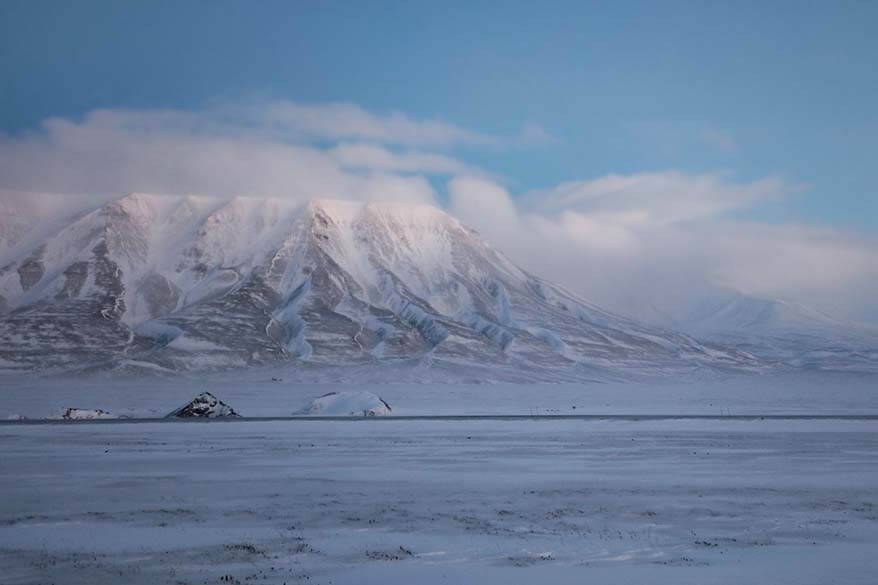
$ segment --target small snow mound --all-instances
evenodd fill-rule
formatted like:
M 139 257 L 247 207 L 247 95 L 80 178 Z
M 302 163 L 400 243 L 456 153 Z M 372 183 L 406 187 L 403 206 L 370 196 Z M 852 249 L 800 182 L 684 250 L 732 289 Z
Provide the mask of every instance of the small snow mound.
M 168 414 L 165 418 L 211 418 L 234 417 L 241 417 L 231 407 L 217 398 L 209 392 L 202 392 L 190 402 Z
M 108 418 L 116 418 L 110 413 L 100 409 L 89 409 L 73 408 L 72 407 L 66 409 L 61 418 L 64 420 L 90 420 Z
M 299 413 L 302 414 L 328 416 L 385 416 L 391 413 L 392 409 L 388 403 L 378 396 L 369 392 L 332 392 L 315 399 L 311 405 Z

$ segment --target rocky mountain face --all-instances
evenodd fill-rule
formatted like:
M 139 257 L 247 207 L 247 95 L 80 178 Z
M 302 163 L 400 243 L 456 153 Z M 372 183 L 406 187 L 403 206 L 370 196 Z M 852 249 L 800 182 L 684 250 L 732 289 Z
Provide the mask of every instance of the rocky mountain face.
M 707 342 L 657 326 L 648 326 L 603 310 L 519 268 L 458 221 L 434 207 L 318 200 L 302 206 L 282 200 L 241 198 L 231 200 L 134 194 L 50 221 L 33 219 L 25 208 L 0 208 L 0 271 L 0 368 L 9 371 L 78 371 L 119 370 L 196 371 L 257 366 L 281 366 L 293 372 L 322 367 L 392 364 L 451 371 L 478 368 L 484 377 L 573 380 L 687 372 L 753 370 L 785 366 L 757 355 L 739 343 Z

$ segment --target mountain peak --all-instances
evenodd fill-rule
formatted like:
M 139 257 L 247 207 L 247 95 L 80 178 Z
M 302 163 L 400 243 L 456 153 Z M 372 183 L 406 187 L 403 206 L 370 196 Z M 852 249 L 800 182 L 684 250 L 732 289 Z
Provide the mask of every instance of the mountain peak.
M 167 196 L 133 193 L 71 218 L 15 251 L 0 275 L 0 340 L 0 362 L 14 368 L 111 369 L 133 362 L 166 372 L 281 364 L 296 368 L 336 365 L 396 364 L 463 371 L 479 368 L 501 378 L 572 380 L 626 376 L 645 373 L 764 368 L 766 363 L 732 344 L 702 343 L 688 336 L 644 325 L 595 307 L 555 285 L 527 273 L 439 208 L 427 205 L 316 199 L 305 204 L 282 199 Z
M 358 201 L 331 199 L 313 199 L 306 205 L 309 215 L 320 214 L 338 223 L 350 223 L 371 218 L 410 225 L 421 224 L 437 224 L 460 225 L 457 219 L 438 207 L 430 204 L 392 201 Z

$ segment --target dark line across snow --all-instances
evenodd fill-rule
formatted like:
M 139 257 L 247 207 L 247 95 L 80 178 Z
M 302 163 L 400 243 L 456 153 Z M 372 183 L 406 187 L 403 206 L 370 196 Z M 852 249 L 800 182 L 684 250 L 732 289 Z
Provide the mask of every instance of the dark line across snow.
M 0 426 L 23 425 L 56 425 L 109 424 L 174 423 L 209 423 L 286 422 L 344 422 L 383 421 L 387 422 L 400 421 L 457 421 L 464 422 L 487 421 L 555 421 L 559 420 L 574 421 L 632 421 L 696 420 L 739 421 L 878 421 L 878 414 L 847 415 L 841 414 L 774 414 L 720 415 L 698 414 L 596 414 L 574 415 L 409 415 L 370 417 L 362 416 L 294 416 L 260 417 L 194 418 L 114 418 L 83 420 L 39 419 L 9 420 L 0 420 Z

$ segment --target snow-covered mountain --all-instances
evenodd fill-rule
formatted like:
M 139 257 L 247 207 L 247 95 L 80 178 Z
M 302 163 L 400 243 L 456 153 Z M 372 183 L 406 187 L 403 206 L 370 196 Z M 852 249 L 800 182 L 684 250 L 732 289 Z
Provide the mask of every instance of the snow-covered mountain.
M 92 370 L 134 368 L 180 371 L 278 365 L 294 372 L 329 366 L 400 365 L 422 368 L 481 372 L 476 377 L 564 379 L 605 378 L 674 372 L 764 369 L 773 364 L 734 344 L 707 342 L 662 327 L 648 326 L 603 310 L 519 268 L 455 219 L 434 207 L 319 200 L 303 205 L 277 199 L 174 197 L 133 194 L 98 207 L 46 218 L 9 203 L 0 218 L 0 367 L 7 370 Z
M 787 300 L 763 298 L 724 287 L 708 287 L 695 292 L 686 302 L 660 310 L 654 307 L 651 316 L 644 317 L 647 321 L 688 333 L 698 338 L 735 346 L 763 357 L 801 367 L 878 369 L 878 329 L 842 321 L 815 309 Z

